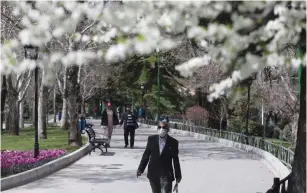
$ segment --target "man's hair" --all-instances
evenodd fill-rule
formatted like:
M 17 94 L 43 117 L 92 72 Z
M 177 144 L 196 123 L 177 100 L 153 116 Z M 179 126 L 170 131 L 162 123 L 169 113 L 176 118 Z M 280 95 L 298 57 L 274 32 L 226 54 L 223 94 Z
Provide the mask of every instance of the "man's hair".
M 161 121 L 160 121 L 158 125 L 161 123 L 165 125 L 163 126 L 167 127 L 165 128 L 169 130 L 169 127 L 168 122 L 167 122 L 163 120 Z

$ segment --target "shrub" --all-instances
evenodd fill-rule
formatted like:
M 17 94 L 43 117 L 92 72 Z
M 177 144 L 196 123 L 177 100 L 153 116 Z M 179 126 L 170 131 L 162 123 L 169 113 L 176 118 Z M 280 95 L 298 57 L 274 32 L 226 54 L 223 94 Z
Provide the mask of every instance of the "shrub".
M 281 132 L 280 139 L 282 140 L 291 142 L 292 138 L 292 130 L 291 125 L 288 124 L 288 126 L 287 124 Z
M 281 134 L 281 129 L 280 128 L 275 126 L 273 129 L 273 133 L 272 138 L 274 138 L 279 139 Z
M 230 118 L 228 126 L 228 130 L 238 133 L 245 133 L 246 122 L 245 121 L 247 120 L 245 120 L 240 117 L 236 117 L 231 119 Z M 263 127 L 261 124 L 261 123 L 250 120 L 249 121 L 248 128 L 249 132 L 249 135 L 256 136 L 262 136 L 263 134 Z
M 207 123 L 208 117 L 208 112 L 203 108 L 199 106 L 191 106 L 193 107 L 189 107 L 186 111 L 186 116 L 189 121 L 193 122 L 197 125 L 203 125 Z
M 263 132 L 264 128 L 262 124 L 258 122 L 250 121 L 249 122 L 249 134 L 253 136 L 261 136 L 261 137 L 263 136 Z
M 242 118 L 240 117 L 235 117 L 230 119 L 229 118 L 228 130 L 233 132 L 240 133 L 242 132 L 242 128 L 245 128 L 243 127 Z

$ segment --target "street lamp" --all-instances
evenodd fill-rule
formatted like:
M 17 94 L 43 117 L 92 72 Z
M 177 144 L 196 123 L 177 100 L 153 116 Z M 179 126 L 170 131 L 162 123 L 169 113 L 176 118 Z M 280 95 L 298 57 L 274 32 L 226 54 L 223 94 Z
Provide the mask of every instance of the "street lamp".
M 39 69 L 36 65 L 35 72 L 35 81 L 34 79 L 35 84 L 35 88 L 34 101 L 35 101 L 34 108 L 34 120 L 35 132 L 34 151 L 34 158 L 37 158 L 39 154 L 39 150 L 38 135 L 38 69 Z M 24 46 L 25 52 L 25 58 L 29 59 L 34 60 L 36 61 L 38 58 L 39 47 L 37 46 L 30 45 L 26 45 Z
M 158 61 L 157 66 L 158 70 L 157 79 L 157 118 L 159 121 L 160 115 L 160 63 L 159 52 L 159 48 L 156 49 L 157 54 L 158 58 L 157 56 L 157 63 Z
M 248 139 L 247 135 L 248 136 L 249 135 L 248 126 L 249 119 L 250 109 L 250 92 L 251 86 L 254 80 L 256 80 L 257 76 L 257 73 L 252 74 L 248 79 L 247 77 L 246 82 L 248 89 L 248 94 L 247 105 L 246 120 L 246 128 L 245 126 L 246 132 L 245 130 L 246 136 L 246 143 L 249 144 Z
M 145 115 L 144 102 L 144 88 L 145 88 L 143 83 L 141 83 L 142 97 L 142 115 L 145 120 Z

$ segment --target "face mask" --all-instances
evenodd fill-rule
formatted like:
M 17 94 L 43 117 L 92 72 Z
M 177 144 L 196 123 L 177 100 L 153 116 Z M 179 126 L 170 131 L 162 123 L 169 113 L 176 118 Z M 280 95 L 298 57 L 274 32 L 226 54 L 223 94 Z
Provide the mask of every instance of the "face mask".
M 160 137 L 164 138 L 167 134 L 168 133 L 167 129 L 161 129 L 163 128 L 159 129 L 158 128 L 158 133 Z

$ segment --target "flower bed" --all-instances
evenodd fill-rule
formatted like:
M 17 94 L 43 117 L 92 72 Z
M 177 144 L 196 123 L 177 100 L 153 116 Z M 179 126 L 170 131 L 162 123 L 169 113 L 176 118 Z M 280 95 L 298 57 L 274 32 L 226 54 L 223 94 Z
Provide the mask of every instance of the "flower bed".
M 63 150 L 40 150 L 39 154 L 40 155 L 36 158 L 33 157 L 33 150 L 29 151 L 14 151 L 4 150 L 6 151 L 1 151 L 1 177 L 5 177 L 11 175 L 26 171 L 42 165 L 56 159 L 65 155 L 67 153 Z

